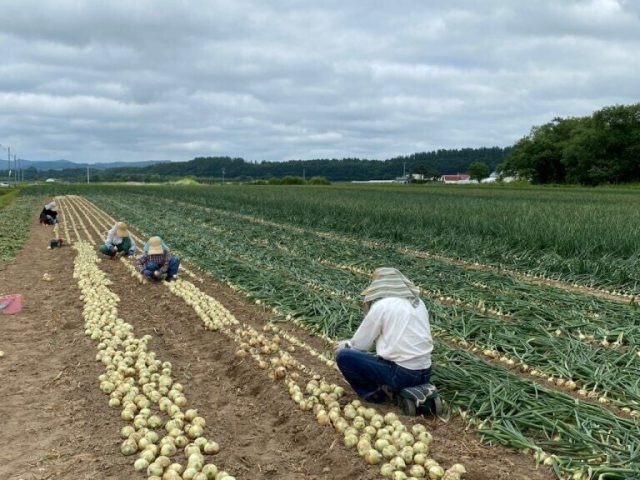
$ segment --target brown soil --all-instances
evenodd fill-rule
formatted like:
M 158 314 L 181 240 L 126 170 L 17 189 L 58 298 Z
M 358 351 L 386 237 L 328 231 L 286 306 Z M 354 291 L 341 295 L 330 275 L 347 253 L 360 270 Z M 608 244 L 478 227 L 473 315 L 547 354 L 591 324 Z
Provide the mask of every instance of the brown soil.
M 96 347 L 83 333 L 82 304 L 72 272 L 75 252 L 70 246 L 55 250 L 46 250 L 51 230 L 34 224 L 29 242 L 13 262 L 0 264 L 1 293 L 23 293 L 24 310 L 16 316 L 0 315 L 0 348 L 7 353 L 0 361 L 0 414 L 6 419 L 0 444 L 0 479 L 94 479 L 145 478 L 132 469 L 133 458 L 121 456 L 119 430 L 125 423 L 119 419 L 119 410 L 107 407 L 107 397 L 99 391 L 97 378 L 104 368 L 95 361 Z M 341 439 L 331 428 L 318 426 L 311 413 L 296 410 L 282 383 L 272 380 L 249 359 L 239 360 L 234 356 L 235 346 L 221 334 L 204 330 L 200 319 L 181 299 L 174 297 L 164 285 L 134 283 L 122 263 L 106 260 L 99 265 L 115 283 L 110 288 L 120 296 L 119 316 L 133 325 L 137 336 L 152 335 L 150 346 L 160 359 L 172 362 L 175 379 L 184 385 L 190 408 L 196 408 L 207 421 L 206 435 L 220 443 L 221 449 L 213 461 L 243 479 L 379 479 L 378 468 L 367 466 L 353 450 L 344 449 Z M 555 477 L 548 469 L 536 468 L 531 458 L 498 446 L 487 447 L 456 418 L 447 423 L 435 419 L 423 421 L 434 435 L 433 456 L 446 467 L 456 462 L 464 463 L 468 471 L 467 479 L 551 479 Z M 227 286 L 201 273 L 205 282 L 195 282 L 198 287 L 224 304 L 240 321 L 259 327 L 272 318 L 271 313 L 245 299 Z M 337 382 L 340 376 L 305 353 L 297 352 L 303 362 Z M 328 349 L 325 342 L 287 323 L 286 328 L 321 351 Z M 88 223 L 93 222 L 102 232 L 108 225 L 84 216 L 87 233 L 99 238 Z M 41 277 L 47 271 L 54 279 L 48 283 Z
M 0 286 L 2 293 L 21 293 L 23 297 L 23 311 L 16 315 L 0 315 L 0 349 L 5 350 L 5 357 L 0 359 L 0 418 L 4 418 L 0 446 L 0 478 L 9 480 L 62 479 L 122 479 L 133 471 L 130 460 L 122 456 L 119 451 L 121 421 L 116 413 L 108 407 L 104 396 L 98 388 L 97 378 L 101 371 L 100 365 L 94 362 L 95 348 L 85 337 L 76 281 L 72 278 L 74 251 L 69 246 L 53 250 L 46 249 L 52 234 L 51 227 L 42 227 L 35 223 L 24 227 L 33 229 L 30 239 L 16 259 L 9 263 L 0 263 Z M 43 279 L 43 273 L 49 273 L 54 280 L 48 282 Z M 34 220 L 39 212 L 34 211 Z

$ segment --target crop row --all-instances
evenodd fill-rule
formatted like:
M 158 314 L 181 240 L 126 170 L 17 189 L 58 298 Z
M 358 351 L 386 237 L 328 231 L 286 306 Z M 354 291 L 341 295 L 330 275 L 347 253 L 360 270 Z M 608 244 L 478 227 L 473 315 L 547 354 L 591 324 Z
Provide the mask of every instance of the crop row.
M 465 471 L 461 465 L 455 465 L 446 471 L 427 455 L 431 438 L 422 425 L 415 425 L 410 430 L 393 415 L 382 416 L 371 408 L 364 408 L 357 400 L 340 407 L 338 401 L 345 391 L 340 387 L 325 381 L 323 377 L 298 361 L 295 357 L 296 346 L 303 346 L 308 351 L 313 351 L 303 341 L 273 325 L 267 325 L 261 333 L 247 325 L 240 325 L 233 315 L 214 299 L 205 294 L 189 282 L 180 280 L 168 285 L 170 292 L 185 300 L 201 318 L 205 328 L 222 333 L 229 340 L 237 343 L 239 348 L 236 354 L 239 358 L 250 357 L 256 361 L 259 368 L 267 370 L 273 379 L 286 379 L 285 383 L 292 398 L 302 410 L 312 410 L 321 425 L 330 424 L 344 436 L 345 446 L 355 448 L 370 463 L 375 464 L 387 460 L 380 468 L 384 475 L 399 480 L 408 478 L 404 471 L 416 478 L 427 476 L 433 479 L 459 480 Z M 86 222 L 78 215 L 78 211 L 71 202 L 65 202 L 83 229 L 100 232 L 85 209 Z M 300 382 L 305 375 L 311 378 L 305 383 Z
M 234 480 L 232 476 L 218 469 L 213 463 L 205 464 L 205 456 L 217 453 L 219 448 L 217 443 L 204 437 L 205 420 L 194 409 L 184 410 L 188 402 L 182 385 L 173 380 L 171 363 L 158 360 L 155 353 L 148 350 L 149 335 L 138 339 L 134 334 L 132 326 L 118 317 L 117 305 L 119 298 L 107 288 L 110 282 L 97 265 L 98 260 L 94 247 L 87 242 L 79 241 L 74 244 L 77 254 L 75 261 L 74 276 L 78 281 L 84 304 L 85 334 L 97 343 L 98 353 L 96 357 L 105 367 L 105 373 L 100 375 L 100 389 L 109 396 L 109 407 L 122 408 L 120 417 L 129 424 L 121 429 L 123 440 L 120 450 L 126 456 L 139 454 L 133 468 L 139 471 L 146 471 L 150 479 Z M 188 462 L 184 465 L 175 458 L 181 450 Z M 163 430 L 165 434 L 161 437 L 158 432 Z
M 286 248 L 290 253 L 306 257 L 308 251 L 322 252 L 322 258 L 338 264 L 371 270 L 382 264 L 392 264 L 401 269 L 429 293 L 446 298 L 448 302 L 472 308 L 501 317 L 512 317 L 528 323 L 534 320 L 538 325 L 543 321 L 548 332 L 556 331 L 604 346 L 640 345 L 640 326 L 635 302 L 627 305 L 595 298 L 585 294 L 579 294 L 556 288 L 529 284 L 511 277 L 485 271 L 472 270 L 434 260 L 424 259 L 419 261 L 392 248 L 370 248 L 366 242 L 360 244 L 336 239 L 328 242 L 324 235 L 301 231 L 297 229 L 252 222 L 233 215 L 225 216 L 215 210 L 177 204 L 190 210 L 190 218 L 217 237 L 226 239 L 240 234 L 245 242 L 264 242 L 262 249 L 273 247 Z M 135 202 L 146 206 L 150 201 L 142 196 L 135 196 Z
M 564 282 L 564 287 L 572 289 L 576 283 L 596 294 L 609 295 L 596 289 L 634 294 L 640 292 L 638 242 L 633 220 L 639 211 L 637 196 L 634 191 L 516 190 L 503 189 L 493 191 L 468 189 L 406 189 L 337 187 L 305 189 L 274 187 L 185 188 L 181 187 L 93 187 L 89 190 L 81 186 L 57 188 L 89 195 L 98 191 L 117 196 L 124 192 L 216 208 L 231 216 L 240 214 L 325 232 L 332 235 L 346 235 L 430 257 L 465 265 L 504 271 L 534 281 L 541 279 Z
M 188 188 L 184 189 L 163 187 L 159 196 L 157 189 L 139 188 L 134 190 L 146 195 L 224 209 L 230 212 L 240 212 L 271 220 L 292 223 L 308 228 L 317 228 L 400 245 L 472 261 L 485 262 L 582 284 L 637 291 L 640 286 L 638 271 L 638 246 L 633 218 L 637 218 L 638 200 L 634 192 L 544 191 L 501 190 L 490 193 L 469 189 L 391 190 L 387 189 L 337 188 L 298 189 L 233 187 L 224 189 Z
M 602 402 L 612 401 L 624 408 L 637 409 L 640 404 L 640 393 L 637 388 L 640 359 L 634 350 L 618 351 L 601 348 L 594 348 L 571 335 L 563 335 L 566 329 L 561 330 L 540 314 L 534 314 L 521 321 L 504 321 L 458 305 L 444 306 L 437 301 L 429 303 L 435 314 L 434 324 L 450 336 L 477 344 L 482 350 L 496 350 L 514 357 L 520 364 L 529 365 L 546 376 L 560 379 L 585 394 L 595 395 Z M 326 311 L 318 316 L 316 296 L 331 290 L 340 292 L 347 297 L 356 298 L 359 289 L 366 281 L 366 272 L 342 271 L 335 266 L 328 266 L 326 260 L 320 262 L 303 255 L 295 258 L 288 247 L 286 252 L 270 249 L 266 243 L 260 248 L 246 248 L 252 242 L 241 232 L 220 232 L 209 240 L 217 252 L 208 255 L 217 255 L 265 268 L 277 269 L 279 275 L 288 276 L 294 281 L 318 286 L 306 301 L 300 301 L 295 313 L 312 319 L 319 316 L 324 324 L 318 330 L 333 335 L 341 333 L 339 329 L 350 328 L 359 318 L 359 311 L 355 303 L 351 312 L 345 312 L 344 299 L 331 297 L 331 302 L 323 306 Z M 187 254 L 199 244 L 198 233 L 180 232 L 181 216 L 166 213 L 164 227 L 175 231 L 174 237 Z M 319 245 L 309 245 L 324 258 L 332 256 L 323 254 L 330 248 L 319 250 Z M 201 232 L 207 225 L 195 223 Z M 145 210 L 154 208 L 150 205 L 144 205 Z M 291 238 L 289 244 L 295 244 L 295 239 Z M 134 211 L 126 215 L 135 215 Z
M 632 449 L 638 446 L 637 429 L 634 423 L 617 417 L 597 406 L 582 403 L 558 392 L 541 387 L 511 374 L 497 366 L 488 364 L 469 353 L 449 348 L 442 342 L 437 342 L 436 377 L 455 404 L 475 417 L 487 420 L 481 429 L 484 436 L 503 443 L 537 452 L 546 451 L 558 455 L 558 466 L 566 471 L 578 470 L 586 475 L 606 472 L 624 479 L 630 468 L 637 467 Z M 210 242 L 210 237 L 194 228 L 188 232 L 188 239 L 181 236 L 179 222 L 173 223 L 165 215 L 162 227 L 190 257 L 215 275 L 242 287 L 246 291 L 284 312 L 318 323 L 331 318 L 338 324 L 342 312 L 354 318 L 359 314 L 354 307 L 328 294 L 311 290 L 274 272 L 229 258 L 226 252 L 216 253 L 216 249 L 205 248 Z M 548 411 L 562 413 L 561 420 L 553 425 L 531 421 L 531 415 L 548 415 Z M 155 228 L 141 215 L 132 222 L 146 229 Z M 464 388 L 456 388 L 456 382 L 462 371 L 467 372 Z M 519 403 L 526 406 L 527 416 L 514 410 Z M 357 321 L 345 329 L 357 327 Z M 603 434 L 611 441 L 603 443 Z M 503 415 L 509 409 L 510 416 Z M 332 308 L 341 304 L 342 308 Z

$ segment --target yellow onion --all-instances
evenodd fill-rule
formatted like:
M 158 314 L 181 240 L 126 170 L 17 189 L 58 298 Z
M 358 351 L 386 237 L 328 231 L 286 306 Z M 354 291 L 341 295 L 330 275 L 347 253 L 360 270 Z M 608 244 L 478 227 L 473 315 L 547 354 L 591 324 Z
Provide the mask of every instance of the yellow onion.
M 413 464 L 409 470 L 409 474 L 414 477 L 419 478 L 423 478 L 426 476 L 426 472 L 423 466 L 421 465 L 415 464 L 414 466 Z

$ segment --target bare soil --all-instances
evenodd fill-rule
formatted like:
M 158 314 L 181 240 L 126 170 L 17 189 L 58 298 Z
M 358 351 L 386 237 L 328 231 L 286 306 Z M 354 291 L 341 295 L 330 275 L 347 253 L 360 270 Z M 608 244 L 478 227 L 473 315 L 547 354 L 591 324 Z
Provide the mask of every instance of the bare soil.
M 99 391 L 97 378 L 104 368 L 95 361 L 96 347 L 84 334 L 80 294 L 72 275 L 75 250 L 69 247 L 47 251 L 51 228 L 39 226 L 34 222 L 30 239 L 14 262 L 0 264 L 0 294 L 23 293 L 23 310 L 18 316 L 0 315 L 0 349 L 7 353 L 0 361 L 0 418 L 5 419 L 0 448 L 0 479 L 103 479 L 146 478 L 132 469 L 133 458 L 121 456 L 119 430 L 125 423 L 119 419 L 119 410 L 107 407 L 107 397 Z M 215 462 L 241 479 L 380 479 L 378 468 L 366 465 L 354 450 L 347 450 L 333 428 L 317 425 L 312 414 L 295 409 L 282 383 L 271 379 L 250 360 L 234 357 L 236 347 L 220 333 L 206 331 L 194 311 L 161 284 L 137 284 L 119 261 L 102 260 L 100 266 L 114 283 L 111 289 L 120 296 L 119 315 L 133 325 L 137 336 L 152 335 L 150 347 L 160 359 L 172 361 L 174 377 L 184 385 L 190 408 L 196 408 L 207 421 L 205 434 L 219 443 L 222 451 L 214 457 Z M 556 478 L 548 468 L 535 468 L 532 458 L 502 447 L 482 445 L 474 434 L 466 430 L 461 420 L 421 419 L 434 435 L 433 457 L 446 467 L 461 461 L 468 470 L 467 480 Z M 195 282 L 198 287 L 218 300 L 240 320 L 258 328 L 273 318 L 272 313 L 244 298 L 224 284 L 202 273 L 205 282 Z M 327 349 L 326 343 L 289 323 L 286 328 L 321 351 Z M 337 382 L 340 374 L 317 362 L 313 357 L 300 353 L 302 361 Z M 96 217 L 83 216 L 84 224 L 96 223 Z M 80 235 L 97 235 L 91 227 Z M 51 274 L 53 281 L 43 279 L 43 273 Z M 109 225 L 95 224 L 103 232 Z

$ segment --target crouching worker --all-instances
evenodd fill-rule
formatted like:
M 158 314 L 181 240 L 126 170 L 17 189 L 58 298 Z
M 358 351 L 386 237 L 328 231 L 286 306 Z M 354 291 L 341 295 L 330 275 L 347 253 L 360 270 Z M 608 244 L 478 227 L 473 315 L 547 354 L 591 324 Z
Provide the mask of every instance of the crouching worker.
M 46 204 L 40 214 L 39 219 L 39 223 L 47 225 L 53 225 L 58 223 L 58 214 L 55 201 Z
M 431 354 L 433 347 L 427 308 L 419 296 L 419 289 L 399 271 L 394 268 L 379 268 L 374 273 L 370 285 L 362 292 L 366 315 L 352 339 L 339 342 L 336 360 L 338 367 L 348 382 L 363 400 L 374 403 L 381 403 L 408 387 L 425 386 L 429 384 L 431 373 Z M 375 343 L 377 355 L 367 353 Z
M 176 256 L 172 256 L 170 250 L 160 237 L 156 236 L 150 238 L 144 246 L 143 254 L 138 260 L 138 269 L 147 279 L 172 281 L 176 279 L 180 263 L 180 259 Z
M 135 242 L 129 232 L 126 224 L 122 222 L 117 222 L 109 231 L 105 243 L 98 249 L 101 253 L 114 259 L 118 254 L 132 256 L 135 254 L 136 250 Z

